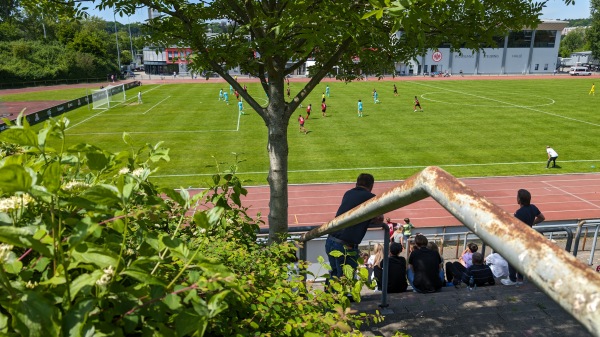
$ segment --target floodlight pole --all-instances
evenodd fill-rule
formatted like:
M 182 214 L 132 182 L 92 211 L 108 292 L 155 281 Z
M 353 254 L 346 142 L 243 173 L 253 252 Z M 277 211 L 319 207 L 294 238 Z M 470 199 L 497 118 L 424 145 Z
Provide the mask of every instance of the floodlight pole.
M 131 63 L 136 63 L 137 66 L 137 63 L 133 61 L 135 61 L 135 56 L 133 52 L 134 52 L 132 42 L 132 36 L 131 34 L 130 21 L 128 16 L 128 26 L 130 42 L 131 55 L 132 61 Z
M 115 33 L 116 40 L 117 54 L 119 70 L 119 73 L 123 72 L 122 71 L 121 66 L 120 53 L 118 37 L 118 34 L 116 22 L 116 17 L 114 9 L 113 10 L 113 14 Z

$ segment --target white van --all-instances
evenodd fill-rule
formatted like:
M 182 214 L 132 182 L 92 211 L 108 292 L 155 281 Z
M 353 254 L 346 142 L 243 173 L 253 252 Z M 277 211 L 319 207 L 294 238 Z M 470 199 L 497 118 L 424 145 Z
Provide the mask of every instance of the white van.
M 589 70 L 585 67 L 571 67 L 569 71 L 569 74 L 572 76 L 588 76 L 592 75 L 592 72 L 588 71 Z

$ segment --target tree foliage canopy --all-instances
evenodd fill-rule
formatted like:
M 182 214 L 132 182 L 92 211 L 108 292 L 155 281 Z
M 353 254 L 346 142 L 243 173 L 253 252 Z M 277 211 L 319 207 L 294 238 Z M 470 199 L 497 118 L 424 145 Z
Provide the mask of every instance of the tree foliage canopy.
M 586 36 L 589 42 L 594 59 L 600 60 L 600 0 L 590 0 L 591 17 L 592 21 L 591 26 L 587 31 Z

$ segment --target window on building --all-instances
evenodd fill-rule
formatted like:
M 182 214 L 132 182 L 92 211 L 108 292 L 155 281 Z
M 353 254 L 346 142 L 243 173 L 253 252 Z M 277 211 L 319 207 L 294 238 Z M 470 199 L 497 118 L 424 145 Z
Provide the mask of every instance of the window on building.
M 555 46 L 556 37 L 557 31 L 541 30 L 537 31 L 536 31 L 534 43 L 534 47 L 549 48 L 554 48 Z
M 508 48 L 529 48 L 531 44 L 532 31 L 519 31 L 517 32 L 510 32 L 508 38 Z
M 173 60 L 173 51 L 168 51 L 168 60 L 171 61 Z
M 544 64 L 544 70 L 547 71 L 548 69 L 548 64 Z
M 539 70 L 539 64 L 535 64 L 535 68 L 534 68 L 536 71 Z

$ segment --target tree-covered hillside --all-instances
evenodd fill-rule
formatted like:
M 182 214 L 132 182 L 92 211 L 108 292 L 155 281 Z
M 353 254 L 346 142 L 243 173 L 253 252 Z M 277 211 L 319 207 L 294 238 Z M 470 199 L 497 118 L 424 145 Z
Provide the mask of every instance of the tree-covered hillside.
M 40 80 L 106 78 L 107 74 L 119 74 L 119 59 L 121 65 L 129 65 L 134 59 L 134 54 L 143 49 L 142 33 L 142 25 L 138 23 L 132 24 L 128 27 L 117 22 L 117 34 L 115 38 L 115 24 L 95 17 L 89 17 L 78 21 L 71 19 L 46 17 L 43 13 L 28 12 L 17 6 L 18 2 L 14 0 L 8 4 L 4 2 L 0 5 L 0 83 L 14 83 Z M 119 42 L 119 58 L 117 54 L 117 38 Z M 132 35 L 130 41 L 129 29 Z

